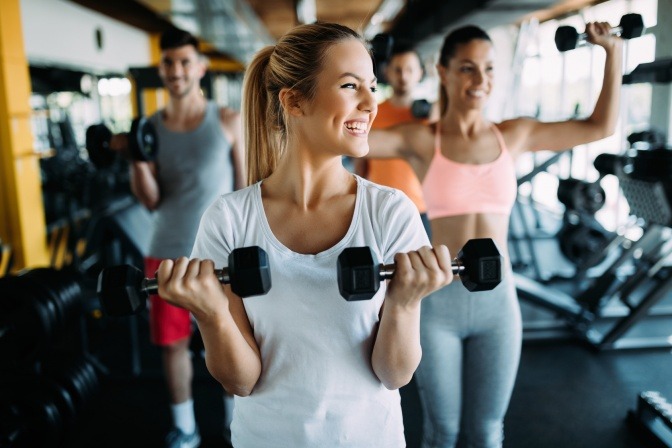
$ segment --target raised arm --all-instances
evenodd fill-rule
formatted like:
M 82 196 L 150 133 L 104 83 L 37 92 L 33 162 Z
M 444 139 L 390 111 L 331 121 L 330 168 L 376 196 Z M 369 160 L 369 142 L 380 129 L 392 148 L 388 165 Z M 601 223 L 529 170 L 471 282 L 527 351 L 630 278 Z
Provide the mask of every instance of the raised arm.
M 369 158 L 400 158 L 408 160 L 419 156 L 423 151 L 422 144 L 426 139 L 426 135 L 431 134 L 426 125 L 417 123 L 407 123 L 383 129 L 372 129 L 369 134 L 368 140 L 369 146 L 369 152 L 366 157 Z
M 620 92 L 622 81 L 622 55 L 623 44 L 621 38 L 609 34 L 610 27 L 608 23 L 589 23 L 586 27 L 589 42 L 604 47 L 606 55 L 603 83 L 599 96 L 592 114 L 584 120 L 571 120 L 560 122 L 546 123 L 531 119 L 519 119 L 502 123 L 503 128 L 514 127 L 515 140 L 520 143 L 513 146 L 518 152 L 542 150 L 560 151 L 582 144 L 608 137 L 614 133 L 620 109 Z

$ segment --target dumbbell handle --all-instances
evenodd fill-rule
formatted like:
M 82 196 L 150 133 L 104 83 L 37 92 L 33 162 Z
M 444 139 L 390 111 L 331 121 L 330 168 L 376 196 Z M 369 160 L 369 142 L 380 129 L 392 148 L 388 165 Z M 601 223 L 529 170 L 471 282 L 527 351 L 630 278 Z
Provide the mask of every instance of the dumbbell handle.
M 616 26 L 611 28 L 610 27 L 609 34 L 612 35 L 617 35 L 622 33 L 623 31 L 623 27 L 621 26 Z M 577 38 L 578 42 L 588 43 L 587 42 L 588 34 L 586 32 L 578 34 Z
M 144 292 L 149 295 L 153 295 L 158 294 L 158 278 L 144 278 L 141 283 L 140 290 Z M 231 280 L 229 275 L 228 268 L 224 268 L 222 269 L 215 269 L 214 272 L 219 282 L 223 284 L 229 284 Z
M 394 263 L 386 265 L 382 264 L 380 266 L 380 276 L 381 280 L 387 280 L 393 278 L 396 267 Z M 456 258 L 451 262 L 451 266 L 453 275 L 457 275 L 465 270 L 465 267 L 461 263 L 460 259 Z

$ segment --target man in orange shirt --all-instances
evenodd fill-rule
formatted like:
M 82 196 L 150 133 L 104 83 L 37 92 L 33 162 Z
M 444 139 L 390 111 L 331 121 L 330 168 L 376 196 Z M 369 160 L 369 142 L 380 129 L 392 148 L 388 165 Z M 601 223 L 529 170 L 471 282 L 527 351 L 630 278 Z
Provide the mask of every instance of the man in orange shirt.
M 378 106 L 378 112 L 372 128 L 384 128 L 408 122 L 426 120 L 426 117 L 416 117 L 412 114 L 411 107 L 413 103 L 413 92 L 422 79 L 424 70 L 418 53 L 411 46 L 399 44 L 395 45 L 384 71 L 386 80 L 393 90 L 392 96 Z M 357 173 L 373 182 L 401 190 L 414 202 L 420 212 L 423 224 L 429 236 L 430 233 L 429 222 L 426 216 L 426 207 L 422 195 L 421 185 L 410 165 L 403 159 L 358 159 L 355 163 Z

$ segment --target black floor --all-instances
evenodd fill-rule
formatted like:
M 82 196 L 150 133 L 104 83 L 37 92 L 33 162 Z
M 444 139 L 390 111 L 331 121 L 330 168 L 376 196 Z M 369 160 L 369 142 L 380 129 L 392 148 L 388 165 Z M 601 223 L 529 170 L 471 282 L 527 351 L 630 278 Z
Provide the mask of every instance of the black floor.
M 628 411 L 635 409 L 639 392 L 655 389 L 672 400 L 672 361 L 669 343 L 667 348 L 608 351 L 598 352 L 572 335 L 555 315 L 542 307 L 521 301 L 526 332 L 519 372 L 505 423 L 505 448 L 646 448 L 653 447 L 625 423 Z M 131 319 L 100 319 L 91 324 L 91 348 L 102 364 L 110 370 L 94 403 L 80 419 L 76 429 L 68 439 L 67 448 L 111 447 L 160 447 L 164 436 L 171 424 L 166 392 L 160 369 L 159 352 L 148 343 L 146 318 L 138 318 L 137 324 L 139 347 L 140 375 L 132 376 Z M 226 447 L 222 434 L 223 408 L 221 387 L 207 375 L 202 358 L 195 356 L 195 409 L 203 440 L 202 447 Z M 408 448 L 419 447 L 421 432 L 420 405 L 413 383 L 401 391 Z M 571 267 L 558 256 L 557 241 L 548 239 L 538 242 L 539 271 L 568 273 L 571 279 Z M 672 333 L 672 312 L 662 317 L 642 319 L 626 336 L 631 339 L 652 335 L 669 337 Z M 594 327 L 606 331 L 614 321 L 595 322 Z M 559 283 L 555 286 L 568 294 L 573 286 L 570 281 L 566 284 Z M 658 306 L 672 308 L 672 297 L 666 297 Z
M 667 397 L 672 397 L 672 361 L 669 350 L 634 350 L 597 353 L 581 343 L 569 340 L 525 342 L 519 372 L 505 424 L 505 448 L 637 448 L 648 446 L 627 427 L 625 420 L 628 411 L 635 408 L 637 393 L 646 390 L 657 390 Z M 168 404 L 156 349 L 146 344 L 145 321 L 140 319 L 141 357 L 141 373 L 137 378 L 130 375 L 131 362 L 127 323 L 120 321 L 105 324 L 107 350 L 98 359 L 112 370 L 111 375 L 102 379 L 101 391 L 68 439 L 69 448 L 100 447 L 159 447 L 170 423 Z M 223 405 L 221 387 L 207 375 L 202 359 L 196 356 L 195 402 L 197 418 L 203 439 L 202 447 L 226 446 L 222 436 Z M 421 434 L 419 402 L 412 384 L 402 391 L 408 447 L 418 447 Z

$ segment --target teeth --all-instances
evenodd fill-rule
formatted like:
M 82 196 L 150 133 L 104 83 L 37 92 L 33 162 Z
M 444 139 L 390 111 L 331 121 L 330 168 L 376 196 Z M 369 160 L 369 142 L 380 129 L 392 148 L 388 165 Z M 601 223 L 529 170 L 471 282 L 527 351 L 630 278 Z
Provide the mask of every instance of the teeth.
M 473 96 L 480 97 L 481 97 L 485 96 L 485 92 L 480 90 L 475 91 L 473 90 L 469 90 L 468 93 Z
M 366 131 L 368 127 L 366 123 L 360 122 L 351 122 L 345 124 L 345 127 L 350 130 L 362 131 Z

